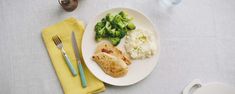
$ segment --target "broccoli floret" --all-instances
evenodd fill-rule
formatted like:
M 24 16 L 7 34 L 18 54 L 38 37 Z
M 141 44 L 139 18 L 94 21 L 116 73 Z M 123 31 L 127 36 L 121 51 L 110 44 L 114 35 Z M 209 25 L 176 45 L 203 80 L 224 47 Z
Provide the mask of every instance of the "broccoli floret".
M 125 36 L 127 31 L 121 30 L 121 35 L 118 37 L 123 38 Z
M 106 22 L 105 27 L 107 30 L 111 30 L 112 26 L 111 26 L 110 22 Z
M 120 43 L 121 39 L 117 37 L 113 38 L 109 38 L 109 39 L 114 46 L 116 46 Z
M 108 31 L 107 32 L 110 37 L 121 37 L 122 35 L 120 31 L 116 31 L 115 29 L 112 29 Z
M 118 29 L 118 30 L 113 29 L 109 31 L 107 31 L 107 32 L 110 37 L 117 37 L 122 38 L 126 35 L 126 31 L 122 29 Z
M 98 22 L 95 26 L 95 30 L 96 32 L 102 29 L 105 25 L 106 24 L 102 22 Z
M 134 30 L 136 27 L 133 23 L 129 23 L 127 26 L 128 29 L 130 30 Z
M 109 13 L 109 14 L 106 15 L 106 20 L 110 22 L 112 22 L 114 18 L 114 16 L 113 15 Z
M 107 31 L 108 35 L 112 37 L 115 37 L 115 34 L 116 30 L 114 29 L 110 29 L 112 30 Z
M 112 31 L 112 27 L 110 23 L 108 22 L 107 21 L 105 27 L 106 31 L 106 35 L 110 35 L 110 34 Z
M 107 20 L 104 18 L 102 18 L 101 22 L 106 23 Z
M 118 13 L 120 14 L 119 15 L 123 17 L 123 18 L 127 18 L 127 16 L 128 16 L 126 12 L 122 11 Z
M 122 18 L 123 21 L 128 22 L 132 20 L 134 18 L 128 18 L 128 14 L 125 12 L 121 11 L 120 13 L 119 11 L 119 14 Z
M 123 21 L 121 16 L 120 15 L 116 15 L 114 19 L 113 18 L 114 23 L 118 25 L 120 28 L 124 28 L 128 23 Z
M 96 34 L 95 39 L 97 41 L 101 41 L 103 38 L 101 36 L 97 36 Z
M 101 22 L 98 22 L 95 27 L 96 34 L 95 38 L 98 42 L 99 41 L 103 38 L 101 37 L 105 37 L 106 36 L 105 23 Z
M 96 36 L 102 37 L 106 37 L 107 36 L 106 31 L 105 27 L 104 29 L 103 27 L 102 29 L 96 32 Z
M 126 27 L 125 26 L 122 30 L 127 32 L 128 31 L 130 30 Z
M 116 32 L 116 36 L 115 37 L 123 38 L 126 34 L 126 31 L 123 29 L 118 29 Z
M 119 39 L 122 35 L 122 32 L 118 31 L 115 31 L 115 37 L 119 37 Z
M 118 29 L 119 27 L 114 21 L 114 19 L 111 23 L 112 29 Z

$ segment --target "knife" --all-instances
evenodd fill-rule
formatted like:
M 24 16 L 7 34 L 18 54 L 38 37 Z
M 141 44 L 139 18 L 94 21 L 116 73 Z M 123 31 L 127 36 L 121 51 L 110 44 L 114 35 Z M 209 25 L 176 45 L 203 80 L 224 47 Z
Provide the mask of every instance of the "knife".
M 85 76 L 81 62 L 79 54 L 78 46 L 76 40 L 75 34 L 76 33 L 72 32 L 72 39 L 73 49 L 75 54 L 76 60 L 78 64 L 78 67 L 81 80 L 82 86 L 84 89 L 87 85 L 87 84 Z

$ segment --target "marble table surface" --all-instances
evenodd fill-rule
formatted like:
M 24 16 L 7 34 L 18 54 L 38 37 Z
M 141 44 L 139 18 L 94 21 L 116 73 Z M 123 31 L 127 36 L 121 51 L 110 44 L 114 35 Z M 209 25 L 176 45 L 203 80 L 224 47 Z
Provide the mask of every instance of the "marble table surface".
M 160 33 L 161 43 L 161 52 L 159 61 L 153 72 L 144 80 L 131 86 L 121 87 L 106 85 L 107 90 L 101 94 L 181 94 L 182 89 L 191 81 L 196 78 L 201 79 L 203 83 L 220 82 L 235 86 L 235 13 L 235 0 L 184 0 L 178 5 L 171 7 L 166 7 L 161 3 L 161 0 L 79 0 L 79 6 L 74 12 L 67 12 L 63 11 L 56 0 L 0 0 L 0 94 L 64 94 L 57 77 L 52 66 L 41 37 L 41 30 L 46 27 L 71 16 L 82 20 L 87 24 L 91 18 L 101 12 L 111 8 L 120 7 L 126 7 L 135 9 L 140 11 L 150 18 Z

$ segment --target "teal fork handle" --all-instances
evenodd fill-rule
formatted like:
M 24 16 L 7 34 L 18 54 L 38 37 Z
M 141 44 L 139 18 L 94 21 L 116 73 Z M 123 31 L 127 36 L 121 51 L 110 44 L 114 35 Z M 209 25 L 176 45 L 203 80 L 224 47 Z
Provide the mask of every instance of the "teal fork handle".
M 80 61 L 78 61 L 78 67 L 79 71 L 82 84 L 83 89 L 84 88 L 87 87 L 87 83 L 83 69 L 82 65 Z
M 63 53 L 63 55 L 70 70 L 73 76 L 77 76 L 77 73 L 70 60 L 66 53 Z

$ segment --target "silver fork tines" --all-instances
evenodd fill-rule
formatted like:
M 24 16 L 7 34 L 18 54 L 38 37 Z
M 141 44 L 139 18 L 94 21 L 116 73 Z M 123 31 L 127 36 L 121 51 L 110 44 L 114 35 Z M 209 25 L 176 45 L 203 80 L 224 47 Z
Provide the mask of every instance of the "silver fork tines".
M 56 35 L 52 37 L 52 39 L 57 47 L 60 49 L 63 47 L 62 42 L 58 35 Z

